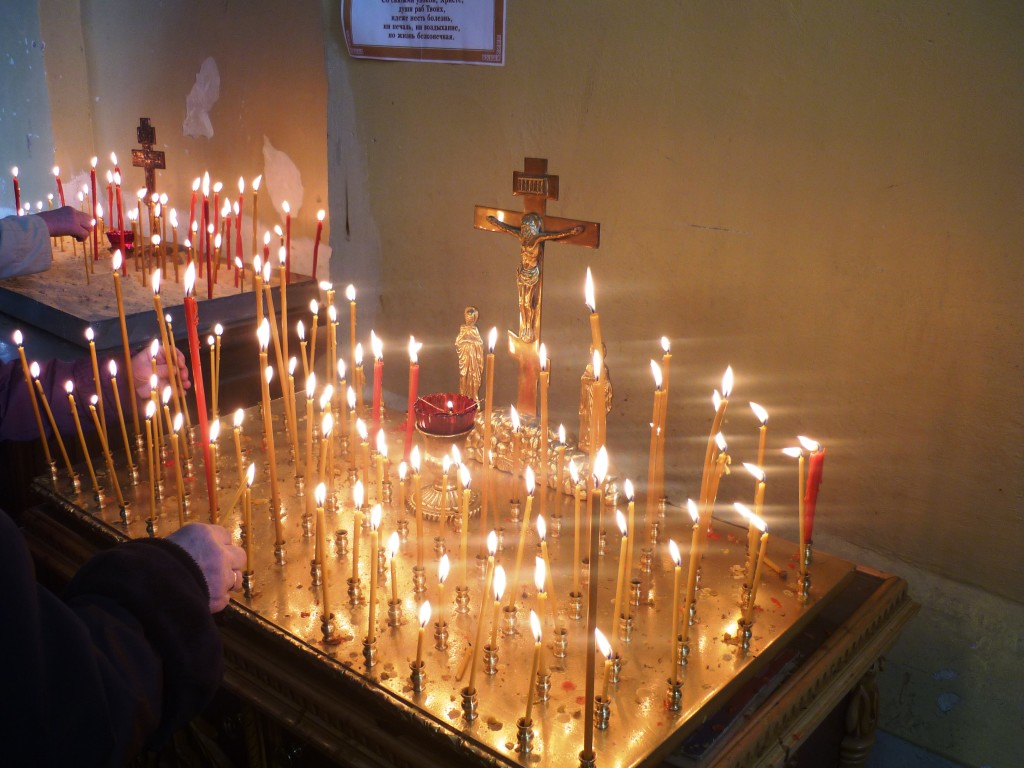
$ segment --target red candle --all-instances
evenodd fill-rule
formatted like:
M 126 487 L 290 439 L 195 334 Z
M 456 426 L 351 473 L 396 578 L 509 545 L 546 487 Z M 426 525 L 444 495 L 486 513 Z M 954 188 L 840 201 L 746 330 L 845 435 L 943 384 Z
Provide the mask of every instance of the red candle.
M 197 200 L 197 195 L 201 180 L 198 176 L 194 181 L 192 187 L 192 192 L 190 206 L 189 230 L 191 233 L 194 229 L 196 204 Z
M 19 171 L 17 165 L 12 168 L 13 183 L 16 211 L 16 215 L 21 215 L 20 186 L 19 187 L 18 175 Z
M 409 356 L 410 360 L 407 417 L 405 428 L 404 455 L 405 461 L 409 460 L 413 436 L 413 428 L 415 419 L 414 412 L 414 407 L 418 392 L 419 367 L 418 362 L 418 350 L 422 347 L 422 343 L 416 343 L 414 336 L 410 336 L 409 347 Z
M 323 223 L 325 216 L 325 210 L 322 209 L 318 211 L 317 218 L 318 222 L 316 230 L 313 250 L 312 269 L 312 275 L 315 279 L 317 274 L 318 256 L 318 251 L 321 238 L 322 235 Z
M 236 239 L 236 250 L 235 255 L 239 260 L 243 260 L 243 253 L 241 229 L 242 221 L 242 199 L 240 195 L 238 203 L 237 201 L 233 207 L 235 219 Z
M 220 229 L 220 220 L 219 193 L 223 186 L 222 182 L 216 182 L 213 186 L 213 214 L 214 218 L 213 220 L 214 230 L 216 231 Z
M 53 166 L 53 173 L 55 177 L 59 200 L 62 207 L 66 205 L 64 191 L 61 179 L 59 173 L 59 166 Z
M 108 170 L 107 173 L 107 188 L 108 203 L 107 210 L 110 216 L 110 220 L 107 224 L 107 230 L 114 228 L 114 213 L 115 211 L 113 193 L 113 173 Z M 124 247 L 122 243 L 122 248 Z
M 200 431 L 200 437 L 203 450 L 205 470 L 210 508 L 215 504 L 212 465 L 210 461 L 208 423 L 198 333 L 198 311 L 194 291 L 196 273 L 195 262 L 188 264 L 184 278 L 184 306 L 192 369 L 193 390 L 195 394 Z
M 382 392 L 383 360 L 382 342 L 371 329 L 371 345 L 375 360 L 373 378 L 372 413 L 372 430 L 375 434 L 379 429 L 380 421 L 380 412 Z
M 823 465 L 825 456 L 825 448 L 819 443 L 814 443 L 817 447 L 810 450 L 808 462 L 808 473 L 805 491 L 805 535 L 808 542 L 812 540 L 812 536 L 816 502 L 820 485 L 822 480 Z
M 91 157 L 90 179 L 91 199 L 90 197 L 91 206 L 94 212 L 97 202 L 96 166 L 98 162 L 98 157 Z M 91 233 L 92 243 L 92 249 L 94 256 L 98 253 L 98 227 L 94 226 Z M 125 244 L 121 243 L 121 248 L 125 249 Z
M 283 201 L 283 207 L 285 214 L 285 283 L 290 285 L 290 263 L 291 265 L 290 250 L 291 220 L 290 206 L 287 201 Z
M 203 196 L 201 218 L 201 227 L 203 230 L 202 244 L 205 251 L 206 275 L 208 286 L 208 299 L 213 299 L 213 280 L 211 250 L 210 209 L 209 200 L 210 184 L 208 172 L 204 172 L 202 188 Z

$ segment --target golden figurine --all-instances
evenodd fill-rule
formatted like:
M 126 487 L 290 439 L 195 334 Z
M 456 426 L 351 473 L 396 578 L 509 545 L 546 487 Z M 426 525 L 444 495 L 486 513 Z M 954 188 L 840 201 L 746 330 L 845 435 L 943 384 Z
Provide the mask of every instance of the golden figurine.
M 593 368 L 593 361 L 587 364 L 581 378 L 581 384 L 579 414 L 579 429 L 578 448 L 582 451 L 588 451 L 590 447 L 591 410 L 593 406 L 592 397 L 592 392 L 595 379 Z M 605 404 L 606 414 L 612 411 L 613 394 L 609 371 L 604 355 L 606 347 L 602 343 L 602 364 L 606 384 L 605 393 Z
M 476 324 L 478 319 L 478 311 L 473 305 L 465 308 L 464 316 L 465 322 L 461 327 L 455 342 L 458 357 L 459 371 L 459 394 L 478 400 L 478 392 L 481 383 L 484 363 L 483 342 Z
M 537 315 L 541 289 L 541 268 L 539 262 L 544 241 L 559 240 L 576 236 L 584 231 L 585 227 L 582 223 L 561 231 L 543 231 L 543 217 L 536 213 L 525 213 L 522 218 L 521 225 L 517 227 L 502 221 L 494 216 L 488 216 L 486 220 L 500 231 L 515 235 L 521 242 L 521 263 L 517 269 L 517 281 L 519 292 L 520 326 L 519 339 L 525 342 L 531 342 L 538 338 Z

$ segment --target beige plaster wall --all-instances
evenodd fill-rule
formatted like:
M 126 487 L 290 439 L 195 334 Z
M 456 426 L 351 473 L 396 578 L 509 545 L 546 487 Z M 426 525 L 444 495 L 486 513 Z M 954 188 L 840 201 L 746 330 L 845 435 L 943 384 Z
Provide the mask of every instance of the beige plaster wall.
M 364 209 L 346 222 L 348 256 L 333 265 L 336 283 L 366 276 L 379 282 L 361 304 L 402 369 L 408 333 L 426 338 L 421 381 L 427 391 L 456 386 L 454 340 L 465 304 L 478 305 L 483 329 L 516 327 L 515 241 L 472 229 L 473 204 L 521 207 L 510 191 L 511 174 L 527 155 L 547 157 L 563 191 L 549 212 L 602 222 L 602 246 L 596 253 L 556 244 L 548 247 L 543 330 L 553 361 L 553 417 L 575 431 L 578 390 L 589 334 L 582 294 L 585 266 L 592 266 L 617 401 L 609 423 L 610 449 L 621 472 L 644 484 L 652 386 L 648 365 L 663 334 L 673 339 L 668 488 L 674 504 L 695 493 L 712 414 L 710 397 L 728 363 L 738 377 L 725 428 L 735 464 L 753 459 L 757 427 L 746 402 L 755 400 L 770 410 L 767 517 L 774 535 L 795 539 L 796 468 L 777 451 L 803 433 L 822 439 L 829 449 L 816 526 L 822 538 L 864 549 L 930 579 L 918 587 L 930 615 L 950 616 L 916 632 L 960 659 L 986 654 L 986 665 L 964 664 L 977 693 L 950 716 L 928 695 L 942 671 L 924 666 L 913 645 L 901 647 L 904 677 L 889 681 L 890 728 L 970 764 L 1001 764 L 1020 715 L 1019 690 L 994 707 L 982 693 L 986 680 L 1013 674 L 1022 629 L 998 611 L 943 605 L 939 584 L 961 582 L 1017 604 L 1024 602 L 1024 485 L 1021 309 L 1024 169 L 1024 9 L 1012 2 L 718 3 L 510 2 L 506 64 L 497 68 L 356 61 L 345 53 L 336 3 L 326 3 L 332 207 L 338 249 L 338 219 L 355 199 Z M 752 497 L 752 484 L 742 470 L 722 486 L 723 508 Z M 498 402 L 514 398 L 512 363 L 499 362 Z M 997 651 L 984 638 L 1005 633 L 1010 644 Z M 401 373 L 386 384 L 401 392 Z

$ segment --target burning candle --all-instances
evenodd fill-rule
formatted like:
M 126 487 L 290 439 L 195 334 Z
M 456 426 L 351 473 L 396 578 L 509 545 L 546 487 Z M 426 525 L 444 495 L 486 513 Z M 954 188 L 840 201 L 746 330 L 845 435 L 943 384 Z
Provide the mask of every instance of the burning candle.
M 203 445 L 205 472 L 211 508 L 213 505 L 215 492 L 212 468 L 209 455 L 209 431 L 198 337 L 198 311 L 194 291 L 196 269 L 193 261 L 186 269 L 184 280 L 184 306 L 192 369 L 192 378 L 200 429 L 201 446 Z
M 681 634 L 683 643 L 687 641 L 689 629 L 689 619 L 691 607 L 695 601 L 696 579 L 700 556 L 700 530 L 699 515 L 697 505 L 691 498 L 687 500 L 687 509 L 692 521 L 691 540 L 686 587 L 684 595 L 684 613 Z
M 553 593 L 552 571 L 551 566 L 546 538 L 546 523 L 543 515 L 538 515 L 536 525 L 537 533 L 541 548 L 541 559 L 545 566 L 547 593 Z M 552 625 L 555 621 L 554 606 L 552 603 Z M 543 615 L 543 610 L 540 614 Z
M 282 208 L 285 214 L 285 240 L 283 252 L 284 256 L 282 263 L 284 274 L 284 284 L 290 283 L 290 265 L 291 261 L 290 254 L 291 228 L 291 211 L 288 201 L 282 201 Z
M 450 558 L 446 552 L 439 560 L 438 569 L 438 623 L 444 624 L 444 612 L 445 608 L 444 591 L 444 586 L 450 571 Z
M 728 403 L 734 381 L 734 376 L 731 366 L 728 366 L 722 378 L 722 390 L 720 394 L 716 391 L 712 400 L 715 407 L 715 414 L 707 445 L 701 484 L 701 501 L 708 499 L 708 486 L 715 444 L 715 437 L 721 430 L 721 426 Z
M 310 372 L 309 368 L 307 350 L 307 342 L 305 334 L 305 326 L 301 319 L 296 322 L 296 330 L 300 345 L 300 354 L 303 370 L 303 379 L 308 378 Z
M 351 579 L 353 583 L 358 583 L 359 579 L 359 556 L 362 521 L 362 509 L 364 501 L 364 486 L 362 480 L 357 480 L 353 487 L 353 491 L 352 495 L 354 510 L 353 535 L 352 575 Z M 376 570 L 373 564 L 371 559 L 371 566 L 372 570 Z
M 55 178 L 58 195 L 62 207 L 66 205 L 64 191 L 62 181 L 60 175 L 60 167 L 55 165 L 52 170 L 53 174 Z
M 531 610 L 530 615 L 530 624 L 535 643 L 532 666 L 532 670 L 528 682 L 528 695 L 524 723 L 528 724 L 532 723 L 532 712 L 535 688 L 534 681 L 537 675 L 540 663 L 542 644 L 542 633 L 539 619 L 536 612 Z
M 63 441 L 59 432 L 57 426 L 41 383 L 39 380 L 40 372 L 40 368 L 38 363 L 34 361 L 29 365 L 29 370 L 32 377 L 36 392 L 38 395 L 48 419 L 52 433 L 56 440 L 70 478 L 74 478 L 74 472 Z
M 41 417 L 31 376 L 30 369 L 25 354 L 23 344 L 24 339 L 21 331 L 16 329 L 13 336 L 18 352 L 25 382 L 28 389 L 29 395 L 38 429 L 45 458 L 48 467 L 52 464 L 52 460 L 47 439 Z
M 761 579 L 762 568 L 765 560 L 768 537 L 766 522 L 755 514 L 752 519 L 753 524 L 760 533 L 758 554 L 752 582 L 750 588 L 750 595 L 743 616 L 744 623 L 748 625 L 752 623 L 758 589 Z
M 485 586 L 481 598 L 481 603 L 475 638 L 472 648 L 470 659 L 470 679 L 467 689 L 475 692 L 476 661 L 483 636 L 483 628 L 485 621 L 485 609 L 492 586 L 492 581 L 496 576 L 494 558 L 497 546 L 497 539 L 495 531 L 491 531 L 487 538 L 488 550 L 489 554 L 487 564 L 485 578 Z M 501 595 L 495 599 L 495 605 L 500 606 Z M 502 569 L 502 581 L 505 574 Z
M 670 538 L 668 546 L 671 558 L 674 564 L 673 575 L 673 588 L 672 611 L 670 615 L 670 660 L 672 671 L 669 679 L 678 681 L 677 645 L 679 641 L 677 628 L 680 622 L 679 607 L 681 580 L 681 553 L 675 541 Z M 684 617 L 684 624 L 688 625 L 688 620 Z
M 309 308 L 312 317 L 311 324 L 310 343 L 309 366 L 309 371 L 315 371 L 315 356 L 317 340 L 317 333 L 319 306 L 317 301 L 314 299 L 310 301 Z
M 525 478 L 527 498 L 524 515 L 521 525 L 514 573 L 512 584 L 512 588 L 509 593 L 509 600 L 508 605 L 510 611 L 514 608 L 516 595 L 518 590 L 520 571 L 525 547 L 526 533 L 530 526 L 530 522 L 535 488 L 535 476 L 531 467 L 527 466 L 525 470 Z
M 423 568 L 424 558 L 424 544 L 422 506 L 422 495 L 420 469 L 420 456 L 419 445 L 413 447 L 410 456 L 410 462 L 413 472 L 413 484 L 416 522 L 417 554 L 417 567 Z
M 172 449 L 175 468 L 176 490 L 176 497 L 178 509 L 179 527 L 185 525 L 184 512 L 184 490 L 179 443 L 181 430 L 183 422 L 183 417 L 181 413 L 176 414 L 172 423 Z
M 383 372 L 383 346 L 379 337 L 371 330 L 371 347 L 374 358 L 373 380 L 372 419 L 373 431 L 379 429 L 381 414 L 382 384 Z
M 323 602 L 323 623 L 329 622 L 332 615 L 330 603 L 329 570 L 327 566 L 326 529 L 324 506 L 326 498 L 326 483 L 320 482 L 315 489 L 314 495 L 316 507 L 316 551 L 321 567 L 321 591 Z
M 280 505 L 280 498 L 278 490 L 274 432 L 272 425 L 272 416 L 269 392 L 269 386 L 274 374 L 273 366 L 267 365 L 264 370 L 263 383 L 263 392 L 265 437 L 271 484 L 271 512 L 275 525 L 275 546 L 284 546 L 284 533 Z
M 153 422 L 156 411 L 156 403 L 152 400 L 146 405 L 145 418 L 145 436 L 148 478 L 150 490 L 149 520 L 151 524 L 156 515 L 156 503 L 155 499 L 156 487 L 155 465 L 157 452 L 154 445 L 153 434 Z
M 245 529 L 245 537 L 246 571 L 251 573 L 253 569 L 253 556 L 254 534 L 251 518 L 251 487 L 254 481 L 255 473 L 255 463 L 250 463 L 245 475 L 245 487 L 243 507 L 243 522 Z
M 320 209 L 317 214 L 317 224 L 314 242 L 312 262 L 312 275 L 315 279 L 318 271 L 318 252 L 323 228 L 323 224 L 326 213 L 324 209 Z
M 370 559 L 370 593 L 367 638 L 368 642 L 372 644 L 375 640 L 376 624 L 375 620 L 377 601 L 376 597 L 378 568 L 376 566 L 380 525 L 382 514 L 382 506 L 379 502 L 372 508 L 370 519 L 371 536 Z
M 588 266 L 586 271 L 585 288 L 585 304 L 588 308 L 590 312 L 590 323 L 592 338 L 592 352 L 597 352 L 601 353 L 603 350 L 603 342 L 601 333 L 599 316 L 596 310 L 596 304 L 594 283 L 590 267 Z M 594 372 L 595 380 L 604 374 L 595 367 Z
M 217 442 L 219 438 L 220 424 L 219 420 L 215 418 L 211 423 L 209 429 L 209 439 L 210 461 L 214 475 L 216 477 L 217 457 Z M 214 487 L 210 495 L 211 499 L 210 514 L 210 522 L 216 525 L 219 521 L 219 516 L 218 499 L 216 491 L 216 481 Z
M 11 170 L 13 181 L 13 186 L 15 203 L 16 215 L 21 215 L 21 206 L 20 187 L 18 179 L 19 174 L 19 170 L 17 166 L 13 166 Z
M 430 621 L 431 615 L 431 607 L 429 601 L 424 601 L 419 610 L 418 618 L 419 622 L 415 667 L 418 669 L 422 666 L 422 657 L 425 628 Z
M 85 334 L 88 344 L 92 369 L 95 392 L 99 395 L 102 391 L 95 342 L 95 335 L 91 325 L 86 329 Z M 100 399 L 98 405 L 98 410 L 101 422 L 101 428 L 105 434 L 105 427 L 106 423 L 102 399 Z
M 540 374 L 541 411 L 540 455 L 541 483 L 542 487 L 547 488 L 548 454 L 548 405 L 550 381 L 550 375 L 546 345 L 542 342 L 539 346 Z M 542 494 L 542 512 L 543 510 L 543 501 L 547 494 Z
M 627 501 L 627 523 L 629 531 L 635 531 L 634 523 L 635 517 L 635 496 L 633 482 L 629 479 L 625 479 L 623 486 L 623 491 Z M 632 572 L 635 535 L 631 535 L 627 546 L 626 569 L 628 575 Z
M 749 402 L 750 407 L 760 424 L 759 429 L 759 439 L 756 466 L 764 467 L 764 456 L 766 444 L 766 434 L 767 430 L 768 414 L 767 410 L 760 405 L 754 402 Z
M 506 574 L 503 566 L 499 564 L 495 566 L 492 589 L 494 600 L 492 615 L 490 642 L 490 647 L 496 650 L 497 646 L 497 633 L 500 620 L 500 603 L 507 587 Z
M 408 460 L 412 445 L 414 421 L 415 421 L 414 406 L 418 393 L 419 366 L 418 361 L 418 352 L 423 343 L 417 343 L 414 336 L 410 336 L 408 347 L 409 359 L 409 379 L 407 405 L 407 418 L 405 428 L 405 436 L 403 457 Z
M 556 450 L 556 467 L 557 477 L 556 484 L 557 492 L 556 497 L 560 502 L 564 489 L 565 462 L 566 440 L 566 431 L 564 425 L 560 423 L 557 431 L 559 444 Z
M 541 557 L 535 557 L 534 583 L 537 593 L 537 615 L 543 620 L 548 593 L 547 584 L 549 573 L 545 558 Z M 552 605 L 552 625 L 554 622 L 554 609 Z M 539 672 L 544 670 L 543 661 Z M 538 523 L 544 518 L 538 517 Z
M 346 287 L 346 296 L 350 305 L 350 341 L 351 367 L 355 372 L 357 365 L 355 357 L 356 343 L 356 318 L 357 314 L 356 295 L 356 288 L 351 284 Z
M 616 626 L 621 614 L 622 598 L 626 577 L 628 570 L 626 566 L 628 559 L 627 555 L 628 531 L 626 518 L 620 510 L 615 510 L 616 522 L 621 534 L 620 548 L 614 607 L 612 618 L 612 627 Z
M 510 418 L 512 429 L 513 448 L 512 452 L 511 475 L 511 480 L 513 488 L 514 498 L 519 498 L 515 490 L 519 477 L 519 466 L 521 458 L 521 425 L 519 415 L 515 406 L 510 406 Z
M 363 349 L 361 343 L 357 343 L 355 349 L 355 360 L 356 362 L 353 375 L 354 377 L 354 386 L 356 394 L 356 415 L 361 417 L 364 412 L 363 391 L 364 380 L 363 365 Z
M 97 404 L 99 400 L 98 396 L 94 394 L 90 399 L 89 410 L 100 440 L 101 446 L 104 456 L 109 478 L 114 488 L 118 504 L 120 508 L 124 508 L 124 502 L 113 461 L 105 435 L 100 423 L 100 419 L 97 413 Z
M 65 384 L 65 388 L 72 416 L 90 477 L 96 495 L 100 495 L 100 490 L 88 450 L 85 440 L 77 410 L 73 393 L 74 385 L 72 381 L 68 380 Z
M 468 586 L 467 574 L 468 566 L 468 545 L 469 511 L 471 496 L 471 475 L 469 469 L 465 464 L 461 464 L 459 469 L 463 492 L 460 534 L 460 555 L 462 571 L 461 586 Z
M 98 203 L 97 194 L 96 169 L 98 158 L 94 156 L 90 161 L 90 209 L 94 209 L 96 204 Z M 92 250 L 95 258 L 98 253 L 98 228 L 94 226 L 91 233 L 92 243 Z
M 593 661 L 595 652 L 596 635 L 598 583 L 600 579 L 599 568 L 600 561 L 598 556 L 599 550 L 598 521 L 595 517 L 594 506 L 599 511 L 603 503 L 603 494 L 602 487 L 608 467 L 608 457 L 606 448 L 602 446 L 597 453 L 593 467 L 593 486 L 588 499 L 588 507 L 591 507 L 590 520 L 590 540 L 589 555 L 590 567 L 587 624 L 587 636 L 588 640 L 586 654 L 587 664 L 585 685 L 584 710 L 585 719 L 584 730 L 584 755 L 593 755 L 595 672 Z
M 386 476 L 387 444 L 385 430 L 382 428 L 376 432 L 376 467 L 377 495 L 378 503 L 383 503 L 384 495 L 384 487 Z
M 233 418 L 233 438 L 240 484 L 244 482 L 244 467 L 241 446 L 241 435 L 244 419 L 244 410 L 240 408 L 235 411 Z
M 400 514 L 404 514 L 406 507 L 406 479 L 408 472 L 408 463 L 405 461 L 401 461 L 398 467 L 399 489 L 399 501 L 398 508 Z
M 257 248 L 258 208 L 258 194 L 260 185 L 262 178 L 262 174 L 253 179 L 251 186 L 252 190 L 252 198 L 253 202 L 252 213 L 252 239 L 253 249 Z
M 260 256 L 255 255 L 253 261 L 254 278 L 253 276 L 254 291 L 256 302 L 256 317 L 257 327 L 260 327 L 264 318 L 263 301 L 262 284 L 262 260 Z
M 573 549 L 574 553 L 572 566 L 573 576 L 573 594 L 580 594 L 579 584 L 580 578 L 580 519 L 582 487 L 580 483 L 579 472 L 575 460 L 570 460 L 569 467 L 573 490 L 574 506 Z
M 804 530 L 807 544 L 811 544 L 813 540 L 813 528 L 817 497 L 822 479 L 823 465 L 826 450 L 820 442 L 802 436 L 798 438 L 808 454 L 808 470 L 806 488 L 804 495 L 804 513 L 805 517 Z M 803 552 L 800 557 L 804 557 Z
M 397 604 L 398 597 L 396 561 L 400 546 L 400 537 L 398 531 L 392 531 L 388 539 L 386 547 L 386 552 L 389 565 L 391 582 L 391 601 Z
M 786 455 L 798 459 L 798 513 L 799 547 L 798 557 L 800 568 L 801 582 L 806 572 L 806 566 L 805 549 L 806 545 L 804 480 L 805 468 L 805 455 L 802 447 L 790 447 L 783 450 Z
M 598 651 L 605 660 L 602 694 L 602 698 L 607 701 L 610 681 L 610 671 L 612 666 L 614 655 L 610 643 L 600 629 L 595 628 L 594 637 Z M 593 669 L 593 661 L 591 656 L 591 660 L 588 666 Z M 588 705 L 591 700 L 588 698 Z
M 653 522 L 657 514 L 656 505 L 658 501 L 656 497 L 657 475 L 657 456 L 658 436 L 663 398 L 662 385 L 662 371 L 660 367 L 655 361 L 651 359 L 650 366 L 655 385 L 651 425 L 649 455 L 645 526 L 646 530 L 646 540 L 650 542 Z

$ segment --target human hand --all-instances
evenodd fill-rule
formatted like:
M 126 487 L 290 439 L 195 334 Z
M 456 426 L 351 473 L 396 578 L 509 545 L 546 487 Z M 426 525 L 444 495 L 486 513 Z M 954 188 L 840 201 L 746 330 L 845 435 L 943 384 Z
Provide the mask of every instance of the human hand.
M 223 526 L 200 523 L 190 523 L 168 535 L 167 539 L 181 547 L 192 557 L 202 572 L 208 586 L 210 612 L 216 613 L 222 610 L 228 605 L 230 597 L 229 592 L 239 590 L 242 584 L 241 573 L 247 564 L 244 549 L 232 543 L 230 534 Z
M 147 349 L 136 354 L 132 359 L 132 370 L 137 398 L 143 403 L 149 401 L 151 392 L 150 381 L 153 371 L 152 359 Z M 162 346 L 157 352 L 156 361 L 156 372 L 158 379 L 158 395 L 169 384 L 170 371 Z M 182 351 L 175 349 L 177 360 L 177 365 L 183 387 L 187 390 L 191 387 L 189 373 Z
M 37 212 L 37 215 L 46 223 L 50 237 L 70 236 L 81 242 L 85 240 L 93 229 L 92 218 L 85 213 L 70 206 L 62 206 L 55 209 Z

